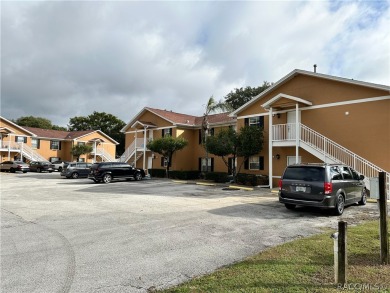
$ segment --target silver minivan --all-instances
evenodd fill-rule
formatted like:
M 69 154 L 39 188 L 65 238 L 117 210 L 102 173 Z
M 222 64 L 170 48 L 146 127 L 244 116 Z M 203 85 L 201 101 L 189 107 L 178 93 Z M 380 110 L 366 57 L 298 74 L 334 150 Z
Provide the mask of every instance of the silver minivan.
M 286 168 L 279 183 L 279 202 L 284 203 L 287 209 L 294 209 L 297 205 L 319 207 L 333 210 L 336 215 L 342 215 L 345 206 L 357 203 L 361 205 L 365 205 L 367 200 L 367 193 L 365 185 L 363 181 L 364 176 L 359 174 L 349 166 L 340 164 L 328 164 L 316 163 L 314 164 L 301 164 L 291 165 Z
M 92 164 L 88 163 L 80 162 L 71 162 L 69 163 L 65 163 L 60 175 L 65 177 L 74 179 L 81 178 L 81 177 L 85 178 L 88 176 L 90 168 Z

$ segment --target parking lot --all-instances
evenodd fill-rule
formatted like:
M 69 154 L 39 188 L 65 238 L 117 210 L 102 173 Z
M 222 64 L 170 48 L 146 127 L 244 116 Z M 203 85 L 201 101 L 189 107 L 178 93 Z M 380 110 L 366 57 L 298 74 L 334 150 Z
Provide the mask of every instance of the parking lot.
M 378 218 L 377 205 L 347 207 L 342 217 L 331 216 L 328 212 L 307 208 L 298 208 L 292 212 L 277 202 L 277 196 L 264 189 L 257 189 L 253 191 L 235 190 L 224 190 L 222 186 L 206 186 L 191 184 L 177 184 L 167 179 L 115 182 L 108 184 L 96 184 L 87 179 L 64 179 L 57 173 L 1 174 L 1 286 L 3 292 L 145 292 L 168 287 L 186 281 L 193 277 L 208 273 L 220 267 L 243 259 L 267 248 L 291 240 L 321 232 L 324 227 L 336 228 L 341 217 L 351 225 L 365 219 Z

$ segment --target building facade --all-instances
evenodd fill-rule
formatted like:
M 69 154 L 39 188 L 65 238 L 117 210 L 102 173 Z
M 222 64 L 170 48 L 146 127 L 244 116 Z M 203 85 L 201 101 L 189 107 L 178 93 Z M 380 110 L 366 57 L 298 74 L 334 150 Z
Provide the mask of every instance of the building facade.
M 210 133 L 224 127 L 234 127 L 238 129 L 246 125 L 261 125 L 264 129 L 264 146 L 262 151 L 244 164 L 239 157 L 237 164 L 245 166 L 240 172 L 260 175 L 270 176 L 270 187 L 275 186 L 287 165 L 299 162 L 341 162 L 349 165 L 367 177 L 376 177 L 379 171 L 385 171 L 389 179 L 390 162 L 390 87 L 386 86 L 300 70 L 294 70 L 262 93 L 229 115 L 225 114 L 210 115 Z M 148 140 L 158 138 L 166 134 L 187 139 L 188 146 L 174 155 L 171 170 L 204 170 L 206 154 L 200 140 L 200 131 L 202 124 L 202 118 L 159 109 L 143 108 L 122 130 L 126 135 L 126 151 L 120 159 L 146 169 L 155 168 L 164 168 L 164 163 L 159 156 L 148 151 L 145 146 Z M 210 155 L 208 164 L 213 171 L 226 172 L 227 168 L 220 158 Z
M 11 160 L 36 161 L 49 161 L 53 162 L 58 160 L 69 161 L 73 161 L 76 159 L 71 153 L 72 147 L 78 144 L 84 144 L 91 145 L 93 149 L 92 153 L 83 155 L 79 159 L 86 162 L 115 161 L 115 155 L 117 142 L 99 130 L 77 131 L 61 131 L 20 126 L 0 116 L 0 147 L 1 161 Z

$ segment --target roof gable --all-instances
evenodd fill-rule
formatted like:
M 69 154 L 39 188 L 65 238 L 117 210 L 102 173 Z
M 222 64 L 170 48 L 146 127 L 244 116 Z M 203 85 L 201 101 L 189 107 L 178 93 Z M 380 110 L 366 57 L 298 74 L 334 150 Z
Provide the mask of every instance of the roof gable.
M 316 78 L 323 79 L 345 83 L 345 84 L 356 85 L 374 89 L 390 91 L 390 86 L 377 84 L 339 77 L 323 74 L 311 72 L 303 70 L 295 69 L 287 75 L 275 83 L 267 89 L 258 95 L 254 97 L 248 102 L 230 114 L 230 116 L 237 116 L 239 113 L 248 108 L 253 104 L 258 101 L 269 93 L 276 90 L 279 87 L 288 82 L 298 75 L 308 76 Z

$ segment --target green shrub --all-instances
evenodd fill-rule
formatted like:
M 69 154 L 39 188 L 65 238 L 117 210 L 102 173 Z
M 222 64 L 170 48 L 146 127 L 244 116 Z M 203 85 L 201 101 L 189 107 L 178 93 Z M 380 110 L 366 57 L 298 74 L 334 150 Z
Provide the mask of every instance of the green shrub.
M 199 171 L 169 171 L 169 178 L 174 179 L 185 180 L 189 180 L 198 179 L 199 177 Z
M 166 176 L 166 170 L 164 169 L 148 169 L 148 173 L 149 173 L 151 177 L 165 178 Z
M 211 180 L 218 183 L 224 183 L 229 182 L 228 173 L 222 172 L 205 172 L 204 175 L 205 175 L 204 179 L 209 180 Z
M 253 186 L 264 185 L 268 185 L 269 183 L 269 181 L 268 176 L 264 175 L 257 175 L 253 174 L 239 173 L 236 177 L 236 182 L 239 184 Z

